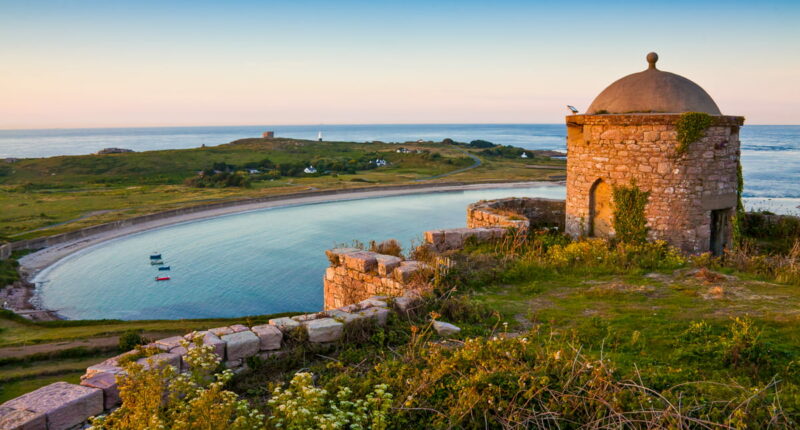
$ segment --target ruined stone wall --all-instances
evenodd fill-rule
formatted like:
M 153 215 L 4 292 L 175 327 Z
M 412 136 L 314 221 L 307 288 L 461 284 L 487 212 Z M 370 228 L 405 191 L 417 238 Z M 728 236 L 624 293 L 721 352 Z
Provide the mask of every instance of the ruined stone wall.
M 682 155 L 676 151 L 679 145 L 675 126 L 680 114 L 630 114 L 626 115 L 573 115 L 567 117 L 567 177 L 566 232 L 575 237 L 588 234 L 591 221 L 591 190 L 601 180 L 611 186 L 628 185 L 634 180 L 640 189 L 651 192 L 645 212 L 651 240 L 664 240 L 686 252 L 696 253 L 708 251 L 710 246 L 711 210 L 737 207 L 737 169 L 740 153 L 739 128 L 744 121 L 741 117 L 715 116 L 704 137 L 689 146 L 688 151 Z
M 337 248 L 326 251 L 331 264 L 326 270 L 324 281 L 324 309 L 332 309 L 358 302 L 372 296 L 402 296 L 425 287 L 417 276 L 422 276 L 428 267 L 423 263 L 411 260 L 407 261 L 395 256 L 380 254 L 355 248 Z
M 179 373 L 190 370 L 184 358 L 188 352 L 184 342 L 194 339 L 202 339 L 203 345 L 210 345 L 225 367 L 237 373 L 247 369 L 247 358 L 255 356 L 266 358 L 284 353 L 287 349 L 283 338 L 291 332 L 302 330 L 310 342 L 324 345 L 341 340 L 346 325 L 353 321 L 372 318 L 379 325 L 385 325 L 391 311 L 408 312 L 415 306 L 416 298 L 400 297 L 394 300 L 391 307 L 386 297 L 372 297 L 356 303 L 323 312 L 273 319 L 267 324 L 250 327 L 239 324 L 157 340 L 147 346 L 156 353 L 148 357 L 137 358 L 136 362 L 146 367 L 173 366 Z M 120 404 L 119 378 L 127 374 L 122 364 L 123 357 L 138 353 L 133 350 L 88 367 L 79 384 L 56 382 L 0 404 L 0 429 L 27 430 L 62 430 L 83 428 L 89 418 L 111 410 Z
M 467 224 L 468 228 L 489 227 L 509 227 L 527 231 L 531 227 L 556 227 L 563 231 L 565 219 L 565 200 L 559 200 L 540 198 L 506 198 L 488 201 L 484 200 L 469 205 L 467 209 Z

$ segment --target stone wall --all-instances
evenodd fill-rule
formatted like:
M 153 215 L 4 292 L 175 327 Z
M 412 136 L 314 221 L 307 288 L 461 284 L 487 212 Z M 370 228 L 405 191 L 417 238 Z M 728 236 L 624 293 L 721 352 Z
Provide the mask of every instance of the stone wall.
M 182 345 L 183 341 L 201 338 L 204 345 L 211 345 L 225 366 L 237 373 L 247 369 L 247 358 L 255 356 L 266 358 L 284 353 L 286 349 L 285 337 L 290 331 L 303 330 L 309 342 L 323 344 L 338 341 L 343 335 L 345 326 L 354 320 L 373 319 L 380 325 L 385 324 L 391 312 L 408 312 L 414 305 L 417 298 L 407 296 L 394 299 L 391 304 L 387 297 L 371 297 L 359 302 L 323 312 L 273 319 L 267 324 L 250 327 L 239 325 L 216 328 L 158 340 L 148 346 L 161 352 L 149 357 L 140 358 L 136 361 L 144 366 L 173 366 L 179 371 L 189 371 L 183 359 L 188 350 Z M 81 428 L 89 418 L 109 411 L 120 404 L 118 379 L 126 373 L 121 364 L 121 358 L 137 351 L 128 352 L 88 367 L 79 385 L 62 382 L 56 382 L 8 401 L 0 405 L 0 430 L 61 430 Z
M 468 228 L 489 227 L 510 227 L 522 230 L 527 230 L 531 227 L 555 227 L 563 231 L 565 220 L 565 201 L 541 198 L 507 198 L 488 201 L 484 200 L 469 205 L 467 209 L 467 224 Z
M 737 199 L 737 171 L 740 153 L 739 128 L 743 123 L 743 117 L 714 116 L 712 124 L 699 141 L 691 144 L 685 154 L 679 154 L 676 127 L 679 114 L 627 114 L 623 115 L 573 115 L 567 117 L 567 177 L 566 232 L 573 236 L 592 235 L 595 224 L 601 217 L 594 217 L 596 211 L 603 211 L 602 202 L 594 201 L 593 190 L 628 184 L 635 180 L 640 189 L 651 192 L 645 212 L 649 229 L 649 240 L 664 240 L 686 252 L 695 253 L 709 251 L 711 232 L 711 211 L 735 208 Z M 613 235 L 613 227 L 607 235 Z
M 0 260 L 4 260 L 9 258 L 11 256 L 12 250 L 12 245 L 10 244 L 3 244 L 1 245 L 0 246 Z
M 425 287 L 423 278 L 429 269 L 427 265 L 421 262 L 411 260 L 407 261 L 395 256 L 380 254 L 355 248 L 337 248 L 325 251 L 331 264 L 326 270 L 323 282 L 324 286 L 324 309 L 333 309 L 361 301 L 368 297 L 377 295 L 400 296 L 410 294 Z

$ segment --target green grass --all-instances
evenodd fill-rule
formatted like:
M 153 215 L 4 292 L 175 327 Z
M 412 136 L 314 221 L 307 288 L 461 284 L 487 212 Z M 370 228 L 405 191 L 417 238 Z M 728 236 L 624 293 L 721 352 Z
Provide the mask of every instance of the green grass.
M 17 380 L 0 384 L 0 403 L 1 403 L 55 382 L 61 381 L 76 384 L 80 383 L 80 377 L 85 373 L 85 369 L 78 371 L 72 371 L 56 375 L 44 376 L 34 378 L 22 379 Z
M 245 323 L 253 325 L 265 323 L 268 319 L 287 315 L 293 315 L 297 313 L 285 313 L 261 316 L 223 319 L 176 320 L 130 321 L 104 320 L 78 320 L 32 323 L 19 317 L 15 318 L 9 316 L 10 312 L 4 311 L 0 316 L 0 347 L 15 346 L 107 336 L 120 334 L 130 330 L 170 334 L 180 333 L 184 334 L 192 331 L 240 323 Z
M 438 143 L 422 143 L 402 144 L 405 148 L 425 150 L 442 157 L 431 157 L 424 154 L 397 154 L 398 145 L 375 143 L 317 142 L 288 139 L 244 139 L 215 147 L 102 155 L 66 156 L 24 160 L 5 166 L 0 175 L 0 237 L 18 240 L 61 233 L 92 225 L 165 210 L 214 202 L 303 191 L 415 183 L 422 179 L 451 172 L 472 164 L 472 160 L 464 156 L 464 148 Z M 360 171 L 355 174 L 291 177 L 253 182 L 251 188 L 191 188 L 183 185 L 186 179 L 195 176 L 197 171 L 209 168 L 217 161 L 239 166 L 267 158 L 276 163 L 312 162 L 318 158 L 355 159 L 372 156 L 387 159 L 391 165 L 382 168 Z M 545 180 L 562 172 L 555 170 L 527 168 L 531 165 L 564 166 L 564 161 L 541 157 L 526 159 L 509 159 L 486 157 L 481 167 L 436 180 L 431 182 L 468 181 Z

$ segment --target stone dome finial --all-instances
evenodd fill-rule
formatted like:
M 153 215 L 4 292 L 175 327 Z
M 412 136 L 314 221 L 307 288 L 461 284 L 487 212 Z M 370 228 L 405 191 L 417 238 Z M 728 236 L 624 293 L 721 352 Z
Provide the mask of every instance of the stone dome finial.
M 655 52 L 651 52 L 647 54 L 646 58 L 649 65 L 648 69 L 656 69 L 656 62 L 657 62 L 659 58 L 657 53 Z

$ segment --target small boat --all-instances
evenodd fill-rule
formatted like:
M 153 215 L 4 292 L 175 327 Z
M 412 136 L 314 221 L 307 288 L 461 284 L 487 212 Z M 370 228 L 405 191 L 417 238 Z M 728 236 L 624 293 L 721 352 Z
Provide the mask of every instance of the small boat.
M 159 260 L 151 260 L 150 263 L 152 265 L 162 265 L 164 264 L 162 260 L 158 259 Z
M 159 253 L 154 253 L 150 255 L 150 260 L 160 260 L 162 259 L 162 255 Z
M 172 279 L 168 276 L 158 276 L 154 278 L 156 279 L 154 280 L 159 281 L 166 281 Z
M 170 266 L 162 266 L 157 268 L 159 269 L 157 270 L 162 271 L 169 271 L 171 270 Z

